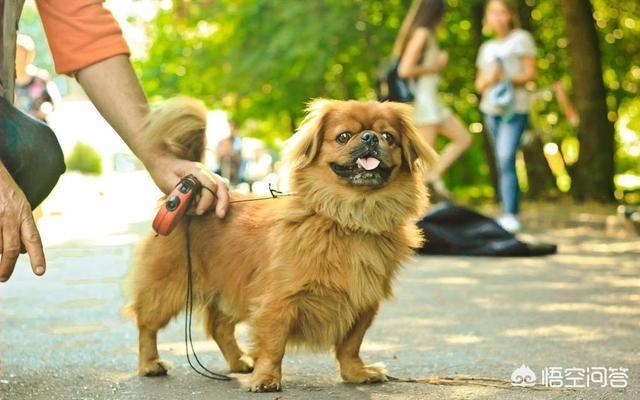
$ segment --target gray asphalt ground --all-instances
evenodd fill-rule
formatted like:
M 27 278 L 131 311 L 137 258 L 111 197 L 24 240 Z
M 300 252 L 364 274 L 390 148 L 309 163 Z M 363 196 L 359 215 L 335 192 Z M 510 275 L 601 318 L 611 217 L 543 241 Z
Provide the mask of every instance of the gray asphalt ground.
M 383 305 L 381 314 L 367 334 L 362 354 L 366 362 L 384 362 L 390 374 L 398 377 L 449 376 L 463 375 L 509 379 L 513 370 L 524 363 L 539 375 L 544 367 L 581 368 L 599 367 L 628 368 L 628 388 L 592 387 L 588 389 L 541 391 L 529 389 L 505 389 L 468 385 L 444 386 L 410 383 L 390 383 L 371 385 L 352 385 L 341 383 L 331 354 L 287 353 L 284 363 L 284 392 L 273 394 L 250 394 L 236 381 L 221 383 L 205 379 L 190 371 L 184 356 L 182 316 L 160 334 L 161 354 L 175 366 L 165 378 L 141 378 L 136 375 L 136 331 L 133 323 L 119 315 L 124 301 L 121 286 L 137 236 L 149 229 L 147 223 L 132 225 L 112 235 L 111 240 L 85 240 L 63 241 L 47 249 L 49 265 L 46 277 L 36 279 L 28 269 L 27 260 L 22 256 L 13 279 L 0 287 L 0 399 L 444 399 L 640 399 L 640 239 L 605 237 L 602 231 L 583 228 L 558 228 L 535 232 L 535 236 L 560 243 L 560 254 L 548 257 L 527 259 L 444 257 L 418 257 L 406 267 L 396 283 L 396 299 Z M 199 324 L 194 327 L 197 350 L 210 368 L 223 371 L 226 367 L 214 343 L 205 338 Z M 242 341 L 247 335 L 244 326 L 238 333 Z

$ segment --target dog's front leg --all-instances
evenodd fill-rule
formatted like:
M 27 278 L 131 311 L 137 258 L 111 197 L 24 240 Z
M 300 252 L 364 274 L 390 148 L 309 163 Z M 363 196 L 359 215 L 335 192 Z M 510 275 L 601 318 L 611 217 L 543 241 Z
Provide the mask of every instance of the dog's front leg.
M 366 383 L 383 382 L 388 380 L 385 369 L 383 365 L 365 365 L 359 355 L 360 348 L 365 334 L 372 323 L 380 305 L 376 305 L 366 310 L 360 314 L 352 327 L 342 340 L 337 343 L 335 348 L 336 356 L 340 366 L 341 377 L 347 382 L 354 383 Z
M 249 384 L 249 390 L 253 392 L 271 392 L 281 390 L 281 364 L 295 311 L 293 306 L 287 301 L 270 299 L 257 309 L 252 322 L 253 337 L 252 357 L 254 361 L 254 369 Z

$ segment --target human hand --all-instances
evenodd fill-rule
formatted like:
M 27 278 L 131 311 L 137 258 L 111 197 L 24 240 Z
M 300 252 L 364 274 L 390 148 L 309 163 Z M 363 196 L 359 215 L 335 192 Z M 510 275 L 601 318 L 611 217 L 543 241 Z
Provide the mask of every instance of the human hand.
M 447 51 L 441 51 L 438 55 L 436 64 L 439 71 L 441 71 L 447 66 L 449 59 L 449 55 Z
M 24 194 L 4 167 L 0 163 L 0 251 L 2 255 L 0 261 L 0 282 L 5 282 L 10 278 L 14 270 L 15 265 L 23 247 L 29 255 L 33 272 L 39 276 L 45 274 L 46 262 L 41 239 L 31 212 L 31 208 Z
M 215 213 L 219 218 L 223 218 L 228 210 L 229 202 L 229 187 L 224 179 L 208 170 L 203 164 L 191 161 L 178 159 L 168 154 L 167 156 L 156 158 L 152 164 L 147 167 L 156 185 L 165 193 L 171 192 L 182 178 L 187 175 L 192 174 L 206 187 L 212 191 L 202 190 L 198 198 L 196 198 L 195 211 L 197 215 L 201 215 L 211 209 L 215 209 Z
M 501 81 L 502 80 L 504 75 L 503 68 L 501 62 L 497 61 L 492 65 L 492 66 L 489 73 L 489 76 L 491 84 L 494 84 Z

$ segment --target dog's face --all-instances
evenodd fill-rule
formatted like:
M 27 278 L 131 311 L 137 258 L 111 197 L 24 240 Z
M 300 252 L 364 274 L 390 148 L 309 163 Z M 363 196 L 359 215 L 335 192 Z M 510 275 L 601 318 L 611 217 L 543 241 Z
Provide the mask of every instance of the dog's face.
M 304 171 L 326 181 L 327 176 L 332 177 L 343 185 L 358 190 L 384 187 L 399 175 L 417 173 L 421 166 L 429 167 L 435 162 L 436 156 L 434 152 L 417 134 L 411 121 L 411 107 L 398 103 L 388 103 L 327 100 L 321 99 L 311 103 L 307 117 L 293 138 L 288 151 L 288 155 L 294 171 Z

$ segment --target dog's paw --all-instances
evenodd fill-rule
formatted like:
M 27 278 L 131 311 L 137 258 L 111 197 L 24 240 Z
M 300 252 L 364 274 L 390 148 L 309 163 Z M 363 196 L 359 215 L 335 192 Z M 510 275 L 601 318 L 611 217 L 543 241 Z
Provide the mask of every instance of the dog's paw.
M 379 383 L 388 381 L 385 366 L 382 364 L 376 363 L 378 364 L 366 365 L 350 368 L 345 368 L 341 371 L 341 375 L 344 381 L 351 383 Z
M 266 375 L 261 373 L 259 376 L 255 376 L 255 372 L 249 381 L 249 391 L 254 392 L 275 392 L 281 390 L 281 382 L 280 377 L 270 374 Z
M 249 373 L 253 371 L 253 361 L 248 355 L 243 355 L 242 357 L 234 361 L 229 363 L 229 368 L 232 373 Z
M 154 360 L 139 364 L 138 373 L 140 376 L 151 377 L 163 376 L 167 375 L 167 372 L 171 367 L 170 363 L 159 359 Z

